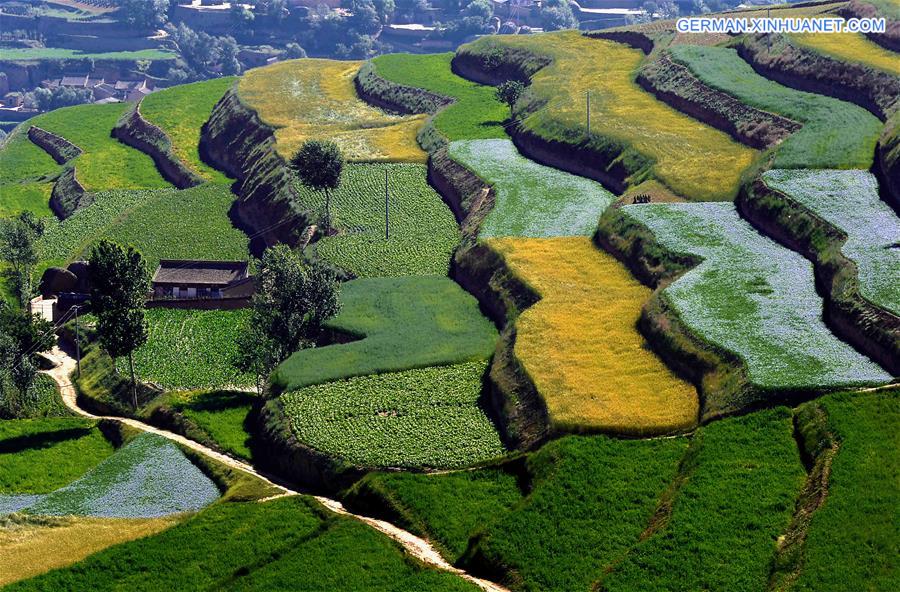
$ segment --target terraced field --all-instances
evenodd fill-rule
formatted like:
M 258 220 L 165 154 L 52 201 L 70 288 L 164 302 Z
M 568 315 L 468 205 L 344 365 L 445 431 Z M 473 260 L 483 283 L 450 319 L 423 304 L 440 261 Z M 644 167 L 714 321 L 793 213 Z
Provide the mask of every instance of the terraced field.
M 213 107 L 236 81 L 235 77 L 224 77 L 216 79 L 168 88 L 151 94 L 144 98 L 140 105 L 140 111 L 146 120 L 162 129 L 171 138 L 174 153 L 192 169 L 206 179 L 215 183 L 230 183 L 227 176 L 203 162 L 199 154 L 199 147 L 201 128 L 209 118 Z
M 50 155 L 30 141 L 27 135 L 27 125 L 19 125 L 0 147 L 0 217 L 11 217 L 22 211 L 30 211 L 41 217 L 52 215 L 48 205 L 52 184 L 48 179 L 58 173 L 59 167 Z
M 821 95 L 794 90 L 771 81 L 757 74 L 748 63 L 741 59 L 735 50 L 728 48 L 681 45 L 670 48 L 671 55 L 675 61 L 684 65 L 705 84 L 735 97 L 744 103 L 765 111 L 773 112 L 802 123 L 803 127 L 778 145 L 774 165 L 780 168 L 850 168 L 867 169 L 871 167 L 875 145 L 882 128 L 880 120 L 863 108 L 853 104 Z
M 494 187 L 497 202 L 481 226 L 479 233 L 480 238 L 512 236 L 537 237 L 588 235 L 593 233 L 600 215 L 616 198 L 598 183 L 538 164 L 521 156 L 511 141 L 507 140 L 452 141 L 448 150 L 451 157 Z
M 248 259 L 248 240 L 245 234 L 232 226 L 228 213 L 234 198 L 227 186 L 209 184 L 183 191 L 169 190 L 143 191 L 106 191 L 96 194 L 94 203 L 62 221 L 51 221 L 38 244 L 41 268 L 63 264 L 85 255 L 93 244 L 104 238 L 124 244 L 131 244 L 142 253 L 152 274 L 161 259 L 192 259 L 235 260 Z
M 462 467 L 502 456 L 505 450 L 496 429 L 479 405 L 482 389 L 482 380 L 487 370 L 487 360 L 457 365 L 419 369 L 354 378 L 308 387 L 282 395 L 282 400 L 298 441 L 350 463 L 363 466 L 418 468 L 451 468 Z
M 32 124 L 61 136 L 85 151 L 71 162 L 77 167 L 77 177 L 87 191 L 99 191 L 115 189 L 149 189 L 171 187 L 161 176 L 149 156 L 119 142 L 110 135 L 115 124 L 129 106 L 123 103 L 106 105 L 82 105 L 55 110 L 38 116 L 30 120 Z
M 668 433 L 689 428 L 697 422 L 698 400 L 694 387 L 680 379 L 653 354 L 635 328 L 643 304 L 650 297 L 650 291 L 631 276 L 626 269 L 612 257 L 596 249 L 587 237 L 548 239 L 492 239 L 488 244 L 502 255 L 512 272 L 538 292 L 542 299 L 522 314 L 516 321 L 515 354 L 533 381 L 547 406 L 551 424 L 557 429 L 600 431 L 637 435 Z
M 136 372 L 142 380 L 159 384 L 167 389 L 206 389 L 236 387 L 251 387 L 254 382 L 252 377 L 241 373 L 232 367 L 230 362 L 236 358 L 238 349 L 236 342 L 249 315 L 247 310 L 186 310 L 158 308 L 146 311 L 149 328 L 149 337 L 147 343 L 136 351 L 134 358 Z M 127 361 L 121 360 L 121 372 L 127 372 Z
M 415 164 L 351 164 L 345 168 L 340 188 L 333 193 L 331 199 L 332 223 L 338 233 L 318 240 L 312 248 L 319 256 L 359 277 L 377 277 L 419 275 L 445 275 L 448 271 L 452 254 L 461 237 L 452 212 L 427 182 L 425 165 Z M 308 190 L 297 183 L 297 189 L 306 207 L 325 216 L 325 195 Z M 389 238 L 385 238 L 385 186 L 386 174 L 389 197 Z
M 481 313 L 476 300 L 448 278 L 431 276 L 398 278 L 370 278 L 351 281 L 342 286 L 343 308 L 337 316 L 327 323 L 327 329 L 353 337 L 359 340 L 296 352 L 277 368 L 271 379 L 279 388 L 288 391 L 345 378 L 488 359 L 493 351 L 497 335 L 495 328 Z
M 746 364 L 751 382 L 761 387 L 781 391 L 829 388 L 883 383 L 892 379 L 886 372 L 833 335 L 822 321 L 823 301 L 815 292 L 812 266 L 798 254 L 784 248 L 758 234 L 740 218 L 732 204 L 650 204 L 623 207 L 627 215 L 649 228 L 664 248 L 676 253 L 690 253 L 703 258 L 704 262 L 663 290 L 663 296 L 693 333 L 703 340 L 736 354 Z
M 452 53 L 426 55 L 416 54 L 388 54 L 379 56 L 373 60 L 378 76 L 399 84 L 419 88 L 454 99 L 454 103 L 440 112 L 434 119 L 434 126 L 449 140 L 505 138 L 507 134 L 503 124 L 509 114 L 508 107 L 497 100 L 492 87 L 477 84 L 455 75 L 451 69 Z
M 829 34 L 820 33 L 810 34 L 805 33 L 790 36 L 792 40 L 800 46 L 842 61 L 866 65 L 876 69 L 885 71 L 896 76 L 900 76 L 900 61 L 895 53 L 871 41 L 861 34 L 851 33 Z
M 785 194 L 846 234 L 848 238 L 842 249 L 842 253 L 857 264 L 861 294 L 875 304 L 900 315 L 900 257 L 900 218 L 879 196 L 878 182 L 872 174 L 864 171 L 803 170 L 799 171 L 771 170 L 763 174 L 766 185 Z
M 393 116 L 367 104 L 357 97 L 353 79 L 362 62 L 310 59 L 288 61 L 250 71 L 241 78 L 238 87 L 241 100 L 257 111 L 263 120 L 276 128 L 277 150 L 288 159 L 306 139 L 325 138 L 337 142 L 349 160 L 366 162 L 377 161 L 424 162 L 426 156 L 416 143 L 416 134 L 426 116 Z
M 611 41 L 587 38 L 574 31 L 532 37 L 527 36 L 486 38 L 464 47 L 463 51 L 483 54 L 498 46 L 528 51 L 552 57 L 555 61 L 532 76 L 531 91 L 541 106 L 523 120 L 524 127 L 544 138 L 576 145 L 584 140 L 586 91 L 591 91 L 592 113 L 592 134 L 618 142 L 650 161 L 649 170 L 639 179 L 631 178 L 631 184 L 638 184 L 649 172 L 685 198 L 698 201 L 731 199 L 736 193 L 741 172 L 750 165 L 756 153 L 732 140 L 728 135 L 691 118 L 662 103 L 634 83 L 635 72 L 645 57 L 641 51 Z

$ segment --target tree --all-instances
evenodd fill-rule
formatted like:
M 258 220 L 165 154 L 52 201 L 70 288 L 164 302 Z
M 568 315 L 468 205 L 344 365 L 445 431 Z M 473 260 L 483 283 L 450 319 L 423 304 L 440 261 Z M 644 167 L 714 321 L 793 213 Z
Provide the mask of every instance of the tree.
M 256 290 L 251 302 L 251 316 L 238 342 L 239 353 L 234 365 L 241 370 L 253 373 L 256 378 L 258 392 L 262 394 L 266 379 L 274 368 L 294 352 L 313 346 L 322 329 L 324 322 L 340 311 L 339 286 L 334 271 L 320 262 L 305 265 L 287 245 L 276 245 L 264 253 L 255 278 Z
M 548 0 L 541 7 L 540 15 L 543 28 L 547 31 L 578 28 L 578 21 L 569 5 L 568 0 Z
M 24 408 L 32 387 L 37 370 L 34 361 L 36 355 L 51 348 L 55 341 L 52 324 L 39 316 L 30 314 L 17 307 L 0 303 L 0 413 L 13 417 L 18 416 Z
M 285 46 L 285 57 L 289 59 L 295 59 L 308 57 L 306 51 L 297 43 L 287 43 Z
M 326 199 L 326 216 L 325 220 L 326 234 L 331 230 L 330 192 L 339 187 L 344 164 L 344 157 L 336 143 L 329 140 L 307 140 L 292 157 L 290 163 L 291 167 L 297 174 L 303 184 L 314 191 L 324 191 Z
M 381 29 L 382 23 L 376 8 L 371 0 L 353 0 L 351 8 L 352 13 L 348 20 L 348 25 L 358 33 L 364 35 L 370 35 L 376 33 Z
M 138 408 L 137 380 L 134 368 L 133 352 L 145 343 L 148 336 L 145 318 L 145 304 L 150 285 L 148 272 L 142 256 L 132 247 L 124 247 L 103 239 L 92 250 L 89 258 L 91 285 L 91 307 L 97 318 L 97 329 L 101 346 L 113 358 L 128 356 L 131 379 L 132 407 Z
M 118 14 L 121 15 L 122 20 L 128 24 L 143 29 L 152 29 L 160 27 L 168 21 L 169 0 L 119 0 L 119 9 Z
M 525 85 L 521 82 L 516 80 L 508 80 L 496 87 L 495 95 L 498 100 L 508 105 L 511 111 L 518 100 L 521 96 L 525 89 Z
M 16 295 L 23 304 L 27 303 L 32 297 L 32 277 L 33 266 L 38 262 L 38 256 L 36 248 L 36 240 L 43 232 L 45 224 L 31 213 L 26 211 L 13 219 L 4 221 L 0 227 L 0 257 L 11 265 Z

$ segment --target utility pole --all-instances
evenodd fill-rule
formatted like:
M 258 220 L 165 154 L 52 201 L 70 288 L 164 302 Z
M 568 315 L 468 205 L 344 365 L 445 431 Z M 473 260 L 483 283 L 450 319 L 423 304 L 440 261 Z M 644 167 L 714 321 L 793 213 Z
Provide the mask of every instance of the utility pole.
M 388 170 L 386 167 L 385 172 L 385 236 L 386 240 L 389 240 L 389 199 L 388 174 Z
M 590 109 L 590 91 L 588 89 L 586 97 L 586 120 L 587 134 L 589 137 L 591 132 Z
M 79 320 L 78 313 L 79 306 L 75 304 L 74 308 L 75 314 L 75 338 L 76 352 L 77 370 L 78 378 L 81 378 L 81 365 L 80 342 Z

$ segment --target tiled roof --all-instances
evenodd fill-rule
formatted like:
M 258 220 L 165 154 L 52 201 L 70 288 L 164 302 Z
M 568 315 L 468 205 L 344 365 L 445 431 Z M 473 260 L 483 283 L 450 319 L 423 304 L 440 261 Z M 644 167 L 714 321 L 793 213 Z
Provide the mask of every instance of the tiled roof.
M 225 286 L 233 282 L 241 280 L 248 276 L 248 263 L 244 261 L 200 261 L 162 260 L 152 280 L 154 284 Z

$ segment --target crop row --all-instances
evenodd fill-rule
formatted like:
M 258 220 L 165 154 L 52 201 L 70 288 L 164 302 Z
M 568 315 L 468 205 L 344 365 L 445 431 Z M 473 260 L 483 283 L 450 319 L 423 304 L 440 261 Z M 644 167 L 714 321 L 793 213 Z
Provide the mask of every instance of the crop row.
M 757 74 L 749 64 L 740 58 L 735 50 L 729 48 L 688 45 L 675 45 L 669 50 L 674 60 L 684 65 L 705 84 L 735 97 L 746 104 L 765 111 L 769 111 L 803 123 L 803 127 L 778 145 L 774 165 L 780 168 L 870 168 L 876 142 L 883 126 L 877 117 L 857 105 L 821 95 L 799 91 L 783 86 Z
M 369 105 L 357 97 L 353 79 L 362 62 L 313 59 L 288 61 L 250 71 L 241 78 L 238 87 L 241 100 L 257 111 L 263 121 L 276 128 L 277 150 L 288 159 L 306 139 L 329 139 L 337 142 L 350 161 L 380 161 L 425 162 L 425 153 L 417 146 L 416 135 L 426 116 L 393 116 Z
M 666 433 L 689 427 L 696 422 L 698 410 L 697 393 L 691 385 L 677 377 L 649 348 L 636 328 L 642 305 L 650 296 L 650 290 L 635 280 L 624 266 L 611 256 L 597 249 L 587 237 L 545 239 L 492 239 L 487 243 L 502 255 L 511 272 L 538 292 L 542 298 L 516 319 L 515 356 L 522 364 L 547 406 L 551 424 L 562 429 L 599 429 L 634 435 Z
M 652 174 L 676 192 L 692 200 L 713 200 L 730 199 L 737 193 L 741 172 L 751 164 L 756 152 L 741 145 L 722 132 L 686 116 L 658 100 L 635 83 L 634 75 L 645 57 L 641 51 L 612 41 L 584 37 L 577 30 L 532 37 L 526 36 L 486 37 L 460 50 L 488 55 L 498 47 L 530 51 L 552 57 L 554 62 L 533 75 L 530 91 L 535 107 L 524 115 L 523 127 L 547 140 L 581 146 L 586 140 L 586 96 L 590 92 L 592 141 L 612 140 L 632 149 L 628 159 L 650 159 Z
M 785 194 L 846 234 L 847 239 L 842 248 L 843 254 L 857 264 L 861 294 L 873 303 L 900 315 L 900 219 L 892 209 L 880 198 L 877 180 L 870 172 L 857 170 L 769 170 L 762 176 L 766 185 Z
M 487 363 L 483 360 L 460 365 L 410 370 L 401 372 L 359 377 L 309 387 L 281 396 L 295 434 L 300 442 L 351 463 L 364 466 L 454 468 L 481 462 L 502 455 L 504 451 L 498 432 L 478 404 Z
M 223 174 L 202 161 L 199 154 L 199 147 L 201 128 L 209 118 L 213 107 L 222 97 L 225 92 L 235 81 L 235 77 L 225 77 L 186 85 L 180 85 L 150 94 L 140 104 L 141 113 L 146 120 L 163 130 L 171 140 L 174 153 L 184 162 L 206 179 L 216 183 L 228 183 L 229 179 Z
M 167 389 L 187 389 L 241 387 L 253 385 L 253 378 L 238 371 L 231 365 L 237 355 L 237 341 L 249 316 L 247 310 L 185 310 L 158 308 L 147 311 L 149 334 L 148 342 L 137 350 L 134 357 L 136 372 L 142 380 L 157 383 Z M 120 371 L 127 371 L 125 359 L 119 359 Z
M 816 294 L 812 265 L 799 255 L 758 234 L 749 224 L 741 219 L 732 204 L 711 204 L 652 204 L 623 207 L 625 214 L 647 227 L 664 247 L 672 252 L 700 256 L 704 261 L 663 290 L 662 295 L 692 332 L 703 340 L 737 355 L 746 364 L 751 382 L 761 387 L 775 389 L 810 389 L 883 383 L 891 377 L 874 363 L 834 336 L 822 320 L 823 300 Z
M 396 278 L 370 278 L 354 280 L 342 285 L 342 311 L 326 325 L 330 331 L 354 337 L 355 341 L 302 350 L 295 353 L 278 367 L 272 377 L 273 384 L 286 391 L 345 378 L 433 366 L 441 366 L 486 359 L 492 354 L 498 336 L 493 324 L 481 314 L 477 300 L 448 278 L 433 276 L 412 276 Z
M 413 275 L 444 275 L 448 272 L 451 256 L 459 241 L 459 232 L 453 213 L 426 180 L 426 166 L 417 164 L 350 164 L 344 171 L 341 187 L 331 195 L 332 222 L 338 233 L 321 239 L 313 247 L 323 258 L 359 277 L 379 277 Z M 297 189 L 305 206 L 313 212 L 325 214 L 325 196 L 298 185 Z M 386 239 L 385 184 L 387 179 L 389 235 Z
M 506 140 L 453 141 L 448 148 L 451 158 L 471 170 L 483 180 L 493 186 L 496 196 L 495 205 L 482 224 L 479 234 L 480 238 L 512 236 L 536 237 L 592 235 L 601 214 L 616 198 L 597 182 L 538 164 L 520 155 L 511 141 Z

